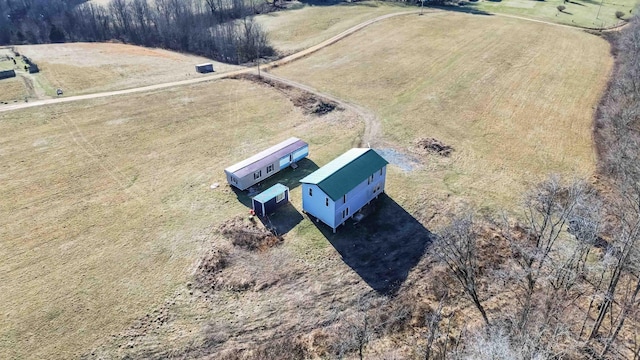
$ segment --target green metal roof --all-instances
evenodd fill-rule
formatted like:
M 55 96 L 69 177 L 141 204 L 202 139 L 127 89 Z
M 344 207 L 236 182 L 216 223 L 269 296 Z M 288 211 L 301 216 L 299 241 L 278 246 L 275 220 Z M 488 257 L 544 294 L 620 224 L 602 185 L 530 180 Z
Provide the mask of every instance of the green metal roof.
M 302 183 L 317 184 L 331 199 L 335 201 L 354 188 L 375 172 L 389 163 L 372 149 L 362 148 L 355 148 L 346 152 L 319 169 L 299 181 Z

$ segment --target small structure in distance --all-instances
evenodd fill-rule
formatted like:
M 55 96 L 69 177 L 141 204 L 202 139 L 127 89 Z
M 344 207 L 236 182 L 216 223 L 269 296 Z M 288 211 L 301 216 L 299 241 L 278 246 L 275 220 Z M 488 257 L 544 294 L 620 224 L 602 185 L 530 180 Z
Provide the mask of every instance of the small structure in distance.
M 3 79 L 15 77 L 16 75 L 15 71 L 12 69 L 8 70 L 6 70 L 0 71 L 0 79 Z
M 386 167 L 389 163 L 373 149 L 363 148 L 354 148 L 341 155 L 324 166 L 300 180 L 302 184 L 302 206 L 304 211 L 331 227 L 335 233 L 337 227 L 342 224 L 372 200 L 384 191 L 386 176 Z
M 229 167 L 224 170 L 229 184 L 241 190 L 245 190 L 253 185 L 258 183 L 273 175 L 283 169 L 306 157 L 309 152 L 309 147 L 307 143 L 295 137 L 292 137 L 284 141 Z
M 211 63 L 202 63 L 204 64 L 199 64 L 195 67 L 197 72 L 200 73 L 207 73 L 214 72 L 213 64 Z
M 288 203 L 289 199 L 289 188 L 284 185 L 278 183 L 254 197 L 252 200 L 252 209 L 255 214 L 261 217 L 271 214 L 278 208 Z

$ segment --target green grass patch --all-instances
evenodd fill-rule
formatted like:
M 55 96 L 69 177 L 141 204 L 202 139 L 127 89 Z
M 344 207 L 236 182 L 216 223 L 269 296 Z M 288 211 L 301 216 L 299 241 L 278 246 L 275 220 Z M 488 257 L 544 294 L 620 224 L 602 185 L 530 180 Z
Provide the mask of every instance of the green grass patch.
M 559 0 L 546 0 L 542 1 L 530 0 L 508 0 L 496 1 L 485 0 L 477 2 L 471 2 L 468 6 L 480 10 L 491 12 L 531 17 L 562 24 L 591 28 L 605 28 L 614 26 L 623 22 L 615 16 L 616 10 L 624 13 L 623 19 L 627 19 L 633 15 L 634 9 L 638 5 L 638 0 L 573 0 L 569 1 Z M 566 8 L 562 13 L 557 9 L 560 4 Z

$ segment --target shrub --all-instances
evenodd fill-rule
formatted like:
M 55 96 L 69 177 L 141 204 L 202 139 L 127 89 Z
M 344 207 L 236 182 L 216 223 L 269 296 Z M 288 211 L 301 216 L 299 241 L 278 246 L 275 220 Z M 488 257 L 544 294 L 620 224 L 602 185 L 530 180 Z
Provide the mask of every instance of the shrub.
M 559 12 L 563 12 L 566 8 L 564 5 L 560 5 L 558 6 L 557 7 L 557 8 Z
M 626 14 L 623 12 L 618 10 L 618 11 L 615 12 L 615 14 L 616 18 L 621 19 L 622 19 L 622 17 Z

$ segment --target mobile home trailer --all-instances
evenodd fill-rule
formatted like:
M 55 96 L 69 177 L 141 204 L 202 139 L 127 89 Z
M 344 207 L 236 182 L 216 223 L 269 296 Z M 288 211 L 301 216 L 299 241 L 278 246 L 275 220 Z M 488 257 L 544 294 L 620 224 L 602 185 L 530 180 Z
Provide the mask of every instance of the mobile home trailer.
M 241 190 L 245 190 L 250 187 L 262 181 L 294 163 L 306 157 L 309 153 L 308 144 L 298 138 L 292 137 L 257 154 L 225 169 L 227 180 L 229 184 Z

